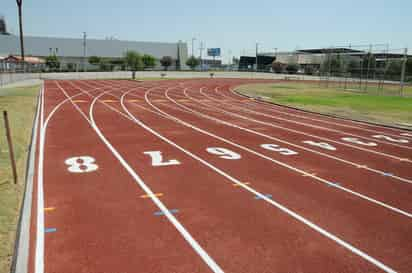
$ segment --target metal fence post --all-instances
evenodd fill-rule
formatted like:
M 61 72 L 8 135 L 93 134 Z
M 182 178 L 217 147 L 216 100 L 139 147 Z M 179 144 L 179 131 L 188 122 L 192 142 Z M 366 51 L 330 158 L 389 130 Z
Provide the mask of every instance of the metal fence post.
M 13 149 L 12 140 L 11 136 L 9 123 L 8 118 L 7 111 L 3 111 L 3 114 L 6 132 L 7 142 L 8 140 L 9 151 L 10 159 L 12 167 L 14 182 L 16 185 L 17 183 L 17 172 Z
M 406 47 L 404 50 L 404 56 L 403 60 L 401 76 L 400 87 L 400 96 L 403 96 L 403 91 L 405 83 L 405 74 L 406 70 L 407 56 L 408 50 Z

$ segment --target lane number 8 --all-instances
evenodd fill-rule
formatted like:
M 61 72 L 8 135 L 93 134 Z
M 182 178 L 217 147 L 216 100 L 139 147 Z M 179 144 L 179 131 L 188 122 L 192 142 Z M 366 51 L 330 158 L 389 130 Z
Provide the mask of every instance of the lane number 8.
M 93 157 L 87 156 L 77 156 L 79 157 L 74 157 L 68 158 L 65 162 L 65 164 L 69 166 L 68 171 L 75 173 L 79 173 L 92 172 L 97 170 L 98 169 L 98 165 L 93 163 L 96 161 Z

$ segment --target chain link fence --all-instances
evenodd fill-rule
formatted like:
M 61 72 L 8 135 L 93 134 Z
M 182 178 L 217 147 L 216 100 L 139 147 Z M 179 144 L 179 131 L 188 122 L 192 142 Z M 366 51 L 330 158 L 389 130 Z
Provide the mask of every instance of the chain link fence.
M 408 55 L 412 50 L 406 48 L 392 49 L 385 45 L 370 45 L 368 46 L 352 46 L 345 48 L 330 48 L 325 50 L 319 71 L 319 86 L 327 88 L 336 88 L 354 92 L 368 93 L 380 95 L 412 96 L 412 55 Z

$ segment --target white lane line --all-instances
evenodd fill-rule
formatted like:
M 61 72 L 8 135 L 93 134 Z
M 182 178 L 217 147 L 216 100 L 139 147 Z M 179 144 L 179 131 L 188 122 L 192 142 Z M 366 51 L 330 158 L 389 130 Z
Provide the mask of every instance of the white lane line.
M 40 123 L 39 154 L 38 163 L 37 186 L 37 211 L 36 234 L 35 262 L 35 273 L 44 273 L 44 210 L 43 212 L 44 204 L 43 181 L 43 172 L 44 150 L 45 133 L 44 118 L 44 83 L 43 81 L 41 92 L 41 102 Z
M 282 143 L 292 146 L 296 148 L 317 154 L 358 168 L 363 165 L 363 169 L 367 170 L 380 175 L 385 175 L 388 171 L 383 171 L 368 167 L 368 166 L 362 163 L 357 163 L 347 160 L 331 155 L 327 154 L 302 146 L 274 137 L 240 126 L 234 124 L 226 121 L 221 120 L 199 112 L 187 107 L 166 95 L 171 101 L 182 108 L 186 109 L 186 112 L 190 112 L 196 115 L 230 127 L 236 128 L 244 131 Z M 394 175 L 390 177 L 392 178 L 406 183 L 412 184 L 412 180 Z M 178 108 L 174 108 L 182 111 L 184 111 Z M 183 92 L 185 92 L 186 88 Z
M 136 118 L 127 108 L 124 103 L 126 93 L 121 96 L 121 104 L 124 110 L 136 124 L 150 132 L 165 142 L 178 149 L 187 155 L 193 158 L 229 180 L 229 181 L 223 180 L 229 183 L 234 183 L 250 192 L 255 196 L 257 196 L 299 221 L 326 237 L 352 252 L 383 270 L 387 272 L 395 273 L 396 271 L 376 259 L 329 232 L 307 219 L 261 193 L 257 191 L 235 178 L 199 157 L 187 150 L 183 148 L 174 142 L 160 134 Z M 146 91 L 145 99 L 148 100 Z
M 185 93 L 185 96 L 190 99 L 209 108 L 211 108 L 215 109 L 220 112 L 224 113 L 228 115 L 238 117 L 242 119 L 265 125 L 271 127 L 278 128 L 282 130 L 288 131 L 302 135 L 309 136 L 315 138 L 320 139 L 341 145 L 350 147 L 356 149 L 371 153 L 377 154 L 378 155 L 387 157 L 401 161 L 412 163 L 412 161 L 409 160 L 405 161 L 405 158 L 401 158 L 401 157 L 385 153 L 356 146 L 350 144 L 337 141 L 327 138 L 319 136 L 314 135 L 300 131 L 288 128 L 270 123 L 257 120 L 250 118 L 237 114 L 223 110 L 220 108 L 205 104 L 199 100 L 194 98 L 190 96 Z
M 398 137 L 409 138 L 411 137 L 404 136 L 397 134 L 369 129 L 363 127 L 348 125 L 349 124 L 338 123 L 331 121 L 313 118 L 306 115 L 300 115 L 282 111 L 278 110 L 274 107 L 261 107 L 267 105 L 261 104 L 257 104 L 251 101 L 246 103 L 246 106 L 252 107 L 247 109 L 253 110 L 251 109 L 258 110 L 263 109 L 273 113 L 278 113 L 289 116 L 315 121 L 320 123 L 324 123 L 342 127 L 351 128 L 359 130 L 376 134 L 381 134 L 388 135 L 394 137 Z M 219 92 L 220 87 L 216 87 L 214 90 L 216 94 L 217 94 L 225 98 L 228 98 L 235 102 L 237 106 L 241 107 L 241 105 L 237 105 L 240 103 L 245 104 L 237 99 L 232 98 L 225 94 L 226 91 Z M 244 101 L 247 97 L 243 97 Z M 231 90 L 230 88 L 227 89 Z
M 387 172 L 368 167 L 363 163 L 357 163 L 324 153 L 289 142 L 257 131 L 236 125 L 232 123 L 224 121 L 200 112 L 194 110 L 190 108 L 186 107 L 187 110 L 204 117 L 214 121 L 220 123 L 246 131 L 250 133 L 258 135 L 266 138 L 284 143 L 297 148 L 301 149 L 321 155 L 341 162 L 349 164 L 358 168 L 361 166 L 365 166 L 364 169 L 383 175 L 387 173 Z M 394 175 L 393 174 L 392 178 L 408 183 L 412 183 L 412 180 Z M 200 104 L 200 102 L 187 95 L 186 88 L 183 92 L 186 97 Z M 203 106 L 207 108 L 205 110 L 209 111 L 209 106 Z M 400 161 L 404 161 L 407 159 L 400 159 Z
M 412 147 L 407 146 L 398 144 L 391 142 L 379 140 L 380 139 L 370 137 L 362 136 L 347 132 L 326 127 L 315 125 L 308 123 L 301 122 L 289 119 L 278 117 L 261 112 L 258 112 L 247 108 L 236 106 L 235 105 L 220 101 L 220 100 L 213 98 L 205 93 L 201 89 L 200 93 L 207 98 L 216 102 L 223 105 L 227 105 L 235 111 L 237 110 L 241 112 L 244 112 L 266 117 L 270 119 L 278 120 L 296 124 L 308 127 L 332 132 L 344 135 L 345 136 L 351 136 L 376 142 L 384 144 L 396 146 L 402 148 L 408 149 L 412 149 Z M 403 139 L 406 141 L 409 143 L 409 140 Z M 397 136 L 397 138 L 401 138 L 401 136 Z
M 144 190 L 147 195 L 151 196 L 151 199 L 163 213 L 167 218 L 175 227 L 182 236 L 203 260 L 209 267 L 213 272 L 222 273 L 224 272 L 220 267 L 199 244 L 169 210 L 146 184 L 121 155 L 112 145 L 102 133 L 97 125 L 96 125 L 93 112 L 95 104 L 99 99 L 102 96 L 111 91 L 107 91 L 100 94 L 94 98 L 90 106 L 89 111 L 89 120 L 80 108 L 76 104 L 72 102 L 73 105 L 82 115 L 89 123 L 102 141 L 121 164 L 126 170 L 133 178 L 138 185 Z M 127 117 L 130 121 L 130 117 L 129 117 L 117 110 L 116 112 L 121 114 Z M 66 96 L 68 95 L 64 92 Z M 140 88 L 136 87 L 135 89 Z
M 365 122 L 353 120 L 342 118 L 330 116 L 326 116 L 324 115 L 311 112 L 310 112 L 306 114 L 310 114 L 314 116 L 318 116 L 322 118 L 326 118 L 331 120 L 335 120 L 342 121 L 372 128 L 378 128 L 381 130 L 383 129 L 395 132 L 398 134 L 403 132 L 407 132 L 407 130 L 393 128 L 384 126 L 377 124 L 372 124 Z M 257 106 L 262 106 L 266 109 L 270 109 L 275 107 L 278 108 L 282 108 L 282 106 L 280 105 L 271 105 L 266 102 L 262 102 L 254 100 L 251 102 Z M 245 95 L 241 95 L 232 89 L 234 88 L 229 88 L 230 92 L 236 96 L 243 99 L 249 98 Z M 284 109 L 290 110 L 296 113 L 300 113 L 305 110 L 303 110 L 288 108 L 283 106 Z M 362 128 L 364 127 L 360 127 L 358 128 Z M 392 133 L 395 135 L 397 134 Z
M 44 206 L 44 191 L 43 187 L 44 159 L 44 151 L 46 135 L 46 132 L 49 122 L 54 115 L 61 107 L 65 103 L 78 96 L 83 95 L 83 93 L 79 93 L 68 98 L 67 98 L 54 107 L 45 120 L 44 119 L 44 110 L 45 100 L 44 95 L 45 91 L 44 84 L 43 82 L 41 92 L 41 97 L 40 104 L 41 102 L 40 120 L 39 153 L 38 165 L 37 182 L 37 211 L 36 234 L 35 261 L 35 273 L 44 273 Z
M 285 163 L 274 159 L 251 149 L 216 135 L 210 132 L 206 131 L 188 123 L 177 118 L 161 110 L 152 104 L 148 98 L 148 94 L 151 91 L 146 91 L 145 98 L 147 99 L 147 103 L 164 115 L 169 117 L 179 123 L 180 123 L 197 131 L 212 137 L 241 149 L 260 157 L 282 166 L 298 173 L 312 178 L 318 181 L 334 187 L 346 192 L 354 195 L 360 198 L 378 205 L 397 213 L 401 214 L 407 217 L 412 218 L 412 214 L 410 213 L 377 200 L 365 195 L 342 186 L 335 183 L 314 175 Z M 170 88 L 165 91 L 165 96 L 170 100 L 176 104 L 181 105 L 168 96 Z M 182 105 L 182 109 L 186 107 Z M 191 109 L 185 108 L 189 111 Z

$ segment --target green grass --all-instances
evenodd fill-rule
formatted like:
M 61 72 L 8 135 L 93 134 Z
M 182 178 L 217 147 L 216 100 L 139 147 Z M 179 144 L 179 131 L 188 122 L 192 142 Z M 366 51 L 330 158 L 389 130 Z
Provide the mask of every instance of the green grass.
M 15 234 L 20 206 L 24 189 L 26 163 L 28 148 L 30 141 L 32 125 L 36 104 L 37 95 L 39 91 L 39 86 L 34 87 L 10 88 L 0 89 L 0 108 L 1 112 L 0 135 L 0 243 L 0 273 L 4 273 L 9 272 L 11 259 L 13 254 Z M 3 114 L 4 109 L 8 111 L 9 120 L 18 172 L 18 176 L 19 180 L 17 185 L 14 184 L 12 174 L 4 125 Z
M 347 92 L 337 87 L 320 87 L 315 83 L 288 83 L 283 82 L 278 84 L 257 84 L 240 86 L 237 90 L 245 94 L 259 96 L 267 100 L 281 104 L 297 107 L 317 112 L 337 115 L 351 118 L 391 124 L 408 123 L 412 123 L 412 97 L 386 96 L 368 93 Z M 404 91 L 412 93 L 411 87 L 407 87 Z

